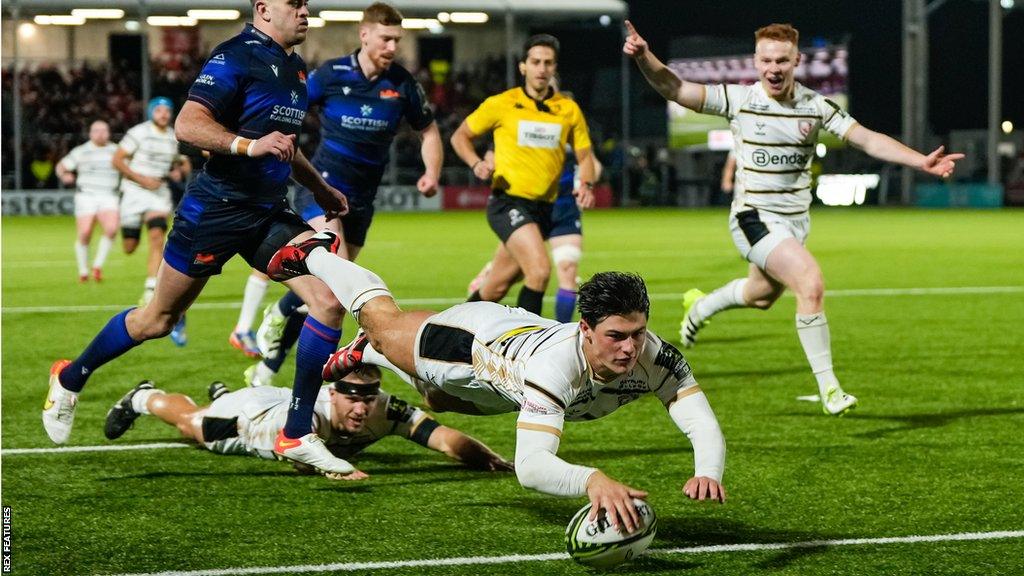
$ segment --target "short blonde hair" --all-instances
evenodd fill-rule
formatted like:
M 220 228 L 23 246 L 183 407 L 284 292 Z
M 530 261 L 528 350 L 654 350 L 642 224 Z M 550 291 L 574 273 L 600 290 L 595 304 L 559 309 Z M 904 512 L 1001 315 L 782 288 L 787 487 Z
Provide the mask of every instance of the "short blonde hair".
M 382 2 L 375 2 L 364 10 L 361 25 L 374 24 L 380 24 L 386 26 L 398 26 L 402 24 L 403 16 L 397 9 L 389 4 Z
M 782 24 L 778 23 L 773 23 L 758 29 L 755 33 L 755 44 L 763 39 L 791 42 L 795 48 L 798 44 L 799 38 L 799 32 L 790 24 L 786 23 Z

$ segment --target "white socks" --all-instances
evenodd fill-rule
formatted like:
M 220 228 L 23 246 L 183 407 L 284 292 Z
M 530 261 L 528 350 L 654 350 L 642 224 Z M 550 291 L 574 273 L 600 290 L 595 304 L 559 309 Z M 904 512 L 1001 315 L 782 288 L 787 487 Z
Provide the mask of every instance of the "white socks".
M 89 272 L 88 263 L 88 250 L 89 248 L 87 244 L 81 244 L 76 240 L 75 245 L 74 245 L 79 276 L 87 276 Z
M 137 392 L 132 396 L 131 407 L 136 413 L 147 415 L 151 414 L 147 405 L 149 399 L 155 394 L 166 394 L 162 391 L 157 389 L 144 389 Z
M 746 278 L 734 280 L 715 290 L 697 302 L 691 311 L 695 325 L 697 326 L 717 313 L 729 309 L 747 306 L 743 297 L 743 290 L 747 282 Z
M 797 333 L 811 368 L 817 380 L 820 395 L 823 400 L 827 397 L 828 388 L 839 383 L 833 371 L 830 341 L 830 333 L 824 311 L 808 315 L 796 314 L 796 321 Z
M 381 353 L 375 350 L 371 344 L 367 344 L 363 351 L 362 363 L 374 365 L 385 368 L 393 372 L 406 382 L 416 388 L 413 381 L 413 377 L 406 373 L 391 362 Z
M 268 286 L 268 282 L 262 278 L 254 275 L 250 275 L 245 286 L 243 299 L 240 313 L 236 324 L 235 331 L 244 333 L 250 331 L 259 307 L 265 295 Z
M 113 244 L 113 239 L 102 235 L 99 240 L 96 254 L 93 263 L 93 269 L 101 269 L 104 265 Z
M 326 283 L 345 309 L 357 319 L 359 311 L 365 303 L 379 296 L 393 297 L 381 278 L 374 273 L 356 264 L 338 256 L 319 246 L 307 256 L 306 263 L 310 273 Z

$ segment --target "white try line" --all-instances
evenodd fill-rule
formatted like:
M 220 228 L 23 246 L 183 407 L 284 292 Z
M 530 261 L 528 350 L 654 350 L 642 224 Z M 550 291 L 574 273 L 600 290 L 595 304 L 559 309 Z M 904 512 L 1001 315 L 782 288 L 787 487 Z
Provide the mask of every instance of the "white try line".
M 26 448 L 4 449 L 0 451 L 0 455 L 4 456 L 28 454 L 70 453 L 93 452 L 123 451 L 138 450 L 185 448 L 193 446 L 192 444 L 178 443 L 148 443 L 149 444 L 113 445 L 71 446 L 44 448 Z
M 548 553 L 546 554 L 491 556 L 461 557 L 414 560 L 343 563 L 265 567 L 241 567 L 188 571 L 168 571 L 153 573 L 126 573 L 115 576 L 216 576 L 316 572 L 345 572 L 420 567 L 508 564 L 526 562 L 539 562 L 569 560 L 567 553 Z M 1024 531 L 1001 531 L 913 536 L 824 540 L 781 543 L 732 544 L 649 550 L 646 554 L 657 555 L 699 554 L 830 547 L 841 546 L 905 544 L 936 542 L 972 541 L 1019 538 L 1024 537 Z
M 930 287 L 908 288 L 882 288 L 827 290 L 825 294 L 829 298 L 846 297 L 948 295 L 993 294 L 1011 294 L 1024 293 L 1024 286 L 976 286 L 974 287 Z M 0 311 L 5 314 L 45 313 L 98 312 L 119 312 L 135 304 L 105 305 L 34 306 L 16 307 L 3 307 Z M 465 302 L 464 298 L 415 298 L 399 300 L 399 304 L 407 306 L 449 306 Z M 191 310 L 208 310 L 239 309 L 242 305 L 238 302 L 217 302 L 203 303 L 192 304 Z M 648 296 L 652 301 L 675 300 L 682 299 L 684 293 L 653 293 Z M 546 297 L 545 302 L 554 302 L 554 297 Z M 788 291 L 785 296 L 793 297 Z

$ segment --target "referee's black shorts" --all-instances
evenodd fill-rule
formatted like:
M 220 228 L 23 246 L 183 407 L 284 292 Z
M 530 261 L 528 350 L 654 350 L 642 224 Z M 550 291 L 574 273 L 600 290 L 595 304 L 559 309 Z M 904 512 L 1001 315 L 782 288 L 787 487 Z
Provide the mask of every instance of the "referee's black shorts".
M 487 219 L 491 228 L 504 244 L 518 228 L 531 223 L 537 224 L 544 239 L 548 239 L 552 229 L 552 217 L 553 203 L 536 200 L 531 200 L 515 196 L 511 196 L 502 191 L 495 190 L 488 200 L 487 209 Z

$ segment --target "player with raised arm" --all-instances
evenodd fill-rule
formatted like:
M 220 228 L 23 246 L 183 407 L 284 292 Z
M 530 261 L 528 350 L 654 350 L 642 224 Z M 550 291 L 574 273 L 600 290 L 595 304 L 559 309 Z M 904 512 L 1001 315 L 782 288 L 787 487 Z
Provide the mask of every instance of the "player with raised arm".
M 794 81 L 794 72 L 800 61 L 797 30 L 788 24 L 772 24 L 755 31 L 755 64 L 760 82 L 750 86 L 730 84 L 705 85 L 683 80 L 655 57 L 629 20 L 623 52 L 632 57 L 652 87 L 665 98 L 694 111 L 728 117 L 734 136 L 737 167 L 729 222 L 735 246 L 750 263 L 747 277 L 734 280 L 707 295 L 693 289 L 684 295 L 685 317 L 680 328 L 682 344 L 692 346 L 701 327 L 717 312 L 738 307 L 770 308 L 788 287 L 797 299 L 795 324 L 800 341 L 818 385 L 823 412 L 839 416 L 857 404 L 857 398 L 844 392 L 833 370 L 829 328 L 823 308 L 824 282 L 818 263 L 804 245 L 810 228 L 808 210 L 812 199 L 810 167 L 819 132 L 822 128 L 878 159 L 908 166 L 937 177 L 950 177 L 961 154 L 945 154 L 942 146 L 925 156 L 890 137 L 863 127 L 832 101 Z
M 569 464 L 556 456 L 564 420 L 590 420 L 604 416 L 650 392 L 657 396 L 678 428 L 687 435 L 694 448 L 694 474 L 682 488 L 688 498 L 725 500 L 722 484 L 726 447 L 716 418 L 682 354 L 647 330 L 649 301 L 643 280 L 638 275 L 613 272 L 599 273 L 579 289 L 580 323 L 561 324 L 522 310 L 488 302 L 463 303 L 441 312 L 401 312 L 384 282 L 372 272 L 328 252 L 322 245 L 335 236 L 325 230 L 306 241 L 280 250 L 268 266 L 270 278 L 283 279 L 312 274 L 323 280 L 363 329 L 356 339 L 333 355 L 322 371 L 325 380 L 338 380 L 364 362 L 389 368 L 420 391 L 432 409 L 477 414 L 519 412 L 515 466 L 521 485 L 552 495 L 588 496 L 594 504 L 594 516 L 601 507 L 613 512 L 612 522 L 632 532 L 639 522 L 631 500 L 646 493 L 614 480 L 595 468 Z
M 63 445 L 70 435 L 79 393 L 95 370 L 145 341 L 166 336 L 213 276 L 237 253 L 253 267 L 264 271 L 277 252 L 290 241 L 305 241 L 314 233 L 287 205 L 285 197 L 290 176 L 311 190 L 330 218 L 340 216 L 347 208 L 345 196 L 325 182 L 296 146 L 306 108 L 306 66 L 294 49 L 307 35 L 309 11 L 305 0 L 253 0 L 253 19 L 240 34 L 216 47 L 193 85 L 176 124 L 178 139 L 212 153 L 203 171 L 194 179 L 179 207 L 165 252 L 152 302 L 140 308 L 126 310 L 114 316 L 75 361 L 58 360 L 51 368 L 49 391 L 42 415 L 45 429 L 53 442 Z M 309 304 L 310 312 L 299 338 L 295 379 L 287 421 L 274 442 L 274 453 L 330 473 L 349 474 L 355 468 L 330 453 L 309 426 L 320 384 L 320 368 L 337 346 L 342 309 L 323 283 L 312 277 L 300 277 L 285 282 Z M 333 258 L 340 242 L 333 236 L 315 239 L 312 244 L 324 247 Z
M 490 471 L 512 471 L 512 465 L 479 441 L 455 429 L 443 426 L 425 412 L 380 389 L 380 371 L 374 366 L 367 366 L 349 374 L 342 380 L 320 388 L 312 415 L 312 427 L 330 452 L 341 459 L 350 459 L 386 436 L 398 436 L 445 454 L 471 468 Z M 184 438 L 195 440 L 207 449 L 218 454 L 246 454 L 265 459 L 275 459 L 274 444 L 277 432 L 286 422 L 291 397 L 290 390 L 276 387 L 246 388 L 232 392 L 222 383 L 216 382 L 209 387 L 210 405 L 199 406 L 187 395 L 168 393 L 155 388 L 153 382 L 146 380 L 137 385 L 108 411 L 104 434 L 111 440 L 121 437 L 141 415 L 150 415 L 176 427 Z M 359 480 L 368 477 L 361 471 L 347 475 L 325 474 L 332 479 Z M 307 465 L 293 463 L 302 472 L 314 472 Z
M 540 314 L 551 268 L 545 244 L 551 233 L 553 207 L 564 162 L 566 143 L 571 144 L 580 167 L 580 184 L 574 193 L 583 208 L 593 205 L 594 168 L 591 142 L 584 117 L 577 103 L 559 93 L 551 84 L 556 73 L 559 45 L 555 37 L 540 33 L 525 41 L 519 70 L 525 79 L 524 85 L 490 97 L 470 114 L 451 137 L 452 148 L 480 180 L 491 181 L 492 195 L 488 201 L 487 213 L 488 223 L 506 249 L 496 253 L 490 275 L 496 279 L 514 278 L 521 272 L 525 278 L 518 297 L 518 307 Z M 493 161 L 478 155 L 471 140 L 492 130 L 494 134 L 495 156 Z M 483 300 L 483 295 L 477 292 L 470 296 L 470 301 Z
M 99 283 L 102 279 L 102 269 L 117 233 L 119 196 L 117 191 L 120 175 L 112 165 L 112 160 L 118 147 L 110 142 L 110 129 L 106 121 L 98 120 L 90 124 L 89 141 L 74 148 L 56 164 L 56 172 L 65 185 L 76 185 L 76 191 L 74 199 L 77 234 L 75 250 L 79 278 L 79 282 L 86 282 L 89 277 L 88 253 L 94 224 L 98 222 L 103 230 L 91 268 L 92 277 Z
M 426 197 L 435 196 L 443 160 L 442 138 L 424 91 L 412 74 L 394 60 L 403 35 L 402 14 L 388 3 L 376 2 L 365 9 L 359 27 L 360 48 L 353 53 L 327 61 L 311 73 L 307 84 L 310 108 L 320 107 L 322 141 L 311 163 L 328 182 L 347 196 L 350 210 L 331 230 L 340 234 L 345 248 L 338 253 L 354 261 L 365 244 L 374 214 L 374 201 L 390 156 L 390 149 L 404 118 L 420 136 L 424 172 L 417 182 L 417 190 Z M 283 359 L 280 342 L 287 320 L 303 302 L 293 292 L 267 307 L 257 335 L 260 351 L 270 360 L 250 368 L 250 377 L 268 383 Z M 299 188 L 294 195 L 295 211 L 317 231 L 326 228 L 324 212 L 307 189 Z

